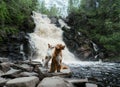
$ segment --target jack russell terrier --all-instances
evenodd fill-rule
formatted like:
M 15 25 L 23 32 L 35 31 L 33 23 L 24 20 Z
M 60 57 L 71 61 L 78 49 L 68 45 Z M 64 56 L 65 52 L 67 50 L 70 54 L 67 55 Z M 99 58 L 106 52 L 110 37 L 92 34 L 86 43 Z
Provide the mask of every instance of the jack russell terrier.
M 50 60 L 52 57 L 52 51 L 54 48 L 54 46 L 53 46 L 49 44 L 48 43 L 47 55 L 46 53 L 45 59 L 41 60 L 43 61 L 43 67 L 47 69 L 48 69 L 48 64 Z

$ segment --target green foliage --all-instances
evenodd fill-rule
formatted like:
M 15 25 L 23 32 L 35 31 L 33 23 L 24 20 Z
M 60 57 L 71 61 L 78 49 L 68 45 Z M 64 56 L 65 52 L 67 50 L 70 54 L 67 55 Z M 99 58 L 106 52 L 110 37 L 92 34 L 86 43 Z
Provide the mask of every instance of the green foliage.
M 48 9 L 45 5 L 45 1 L 41 1 L 38 6 L 38 11 L 43 14 L 45 14 L 49 16 L 60 16 L 61 12 L 59 8 L 56 7 L 56 5 L 54 5 L 49 8 Z
M 82 0 L 68 0 L 68 14 L 72 12 L 77 12 L 79 10 L 80 2 Z
M 104 49 L 105 47 L 106 52 L 111 53 L 111 52 L 115 54 L 119 55 L 120 51 L 120 8 L 120 0 L 81 0 L 81 2 L 80 6 L 78 6 L 76 11 L 70 11 L 69 16 L 72 15 L 71 17 L 74 16 L 71 24 L 73 25 L 76 30 L 81 32 L 97 43 L 103 46 Z M 71 1 L 73 0 L 69 0 Z M 70 7 L 72 7 L 71 5 Z M 73 8 L 74 10 L 74 7 Z
M 29 18 L 31 16 L 31 12 L 36 9 L 36 4 L 37 0 L 0 0 L 0 39 L 2 42 L 2 37 L 5 37 L 8 33 L 12 33 L 13 34 L 18 32 L 25 20 Z

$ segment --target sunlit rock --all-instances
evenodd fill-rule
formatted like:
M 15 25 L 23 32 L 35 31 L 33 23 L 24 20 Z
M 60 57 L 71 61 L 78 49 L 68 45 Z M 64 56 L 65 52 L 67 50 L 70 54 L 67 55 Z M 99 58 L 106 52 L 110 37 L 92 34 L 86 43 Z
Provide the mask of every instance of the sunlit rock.
M 36 87 L 36 85 L 37 85 L 39 81 L 38 77 L 33 76 L 31 77 L 24 77 L 18 78 L 11 80 L 6 83 L 7 87 Z
M 49 77 L 45 78 L 41 81 L 37 87 L 74 87 L 72 84 L 62 78 L 58 77 Z

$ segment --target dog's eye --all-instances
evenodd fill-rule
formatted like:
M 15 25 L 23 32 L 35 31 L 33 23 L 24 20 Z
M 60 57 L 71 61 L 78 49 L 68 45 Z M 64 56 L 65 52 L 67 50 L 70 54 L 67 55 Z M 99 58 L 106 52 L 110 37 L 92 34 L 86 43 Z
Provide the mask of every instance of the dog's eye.
M 45 59 L 48 59 L 48 57 L 45 57 Z

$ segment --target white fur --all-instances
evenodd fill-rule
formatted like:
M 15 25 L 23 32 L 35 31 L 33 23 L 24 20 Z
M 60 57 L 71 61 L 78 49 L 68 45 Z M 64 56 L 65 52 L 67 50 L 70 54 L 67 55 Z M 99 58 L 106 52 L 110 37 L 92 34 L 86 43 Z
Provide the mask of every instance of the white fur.
M 57 61 L 60 66 L 60 63 L 61 65 L 60 60 L 62 60 L 62 58 L 59 54 L 56 58 Z
M 52 58 L 53 48 L 54 47 L 51 47 L 47 49 L 47 53 L 46 54 L 47 60 L 46 58 L 44 59 L 43 60 L 43 67 L 48 68 L 48 64 L 51 58 Z

